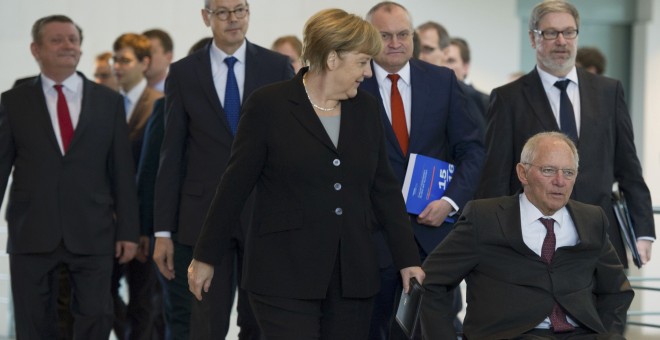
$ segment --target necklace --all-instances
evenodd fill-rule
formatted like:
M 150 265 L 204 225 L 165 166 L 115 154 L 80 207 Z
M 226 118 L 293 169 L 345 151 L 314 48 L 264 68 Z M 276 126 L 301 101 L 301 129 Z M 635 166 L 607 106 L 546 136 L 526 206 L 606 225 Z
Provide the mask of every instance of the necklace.
M 305 77 L 303 75 L 303 84 L 305 92 L 309 100 L 313 107 L 321 111 L 326 112 L 332 111 L 336 109 L 339 105 L 340 103 L 338 100 L 335 106 L 331 108 L 325 108 L 315 104 L 311 99 L 311 98 L 307 90 L 306 85 Z

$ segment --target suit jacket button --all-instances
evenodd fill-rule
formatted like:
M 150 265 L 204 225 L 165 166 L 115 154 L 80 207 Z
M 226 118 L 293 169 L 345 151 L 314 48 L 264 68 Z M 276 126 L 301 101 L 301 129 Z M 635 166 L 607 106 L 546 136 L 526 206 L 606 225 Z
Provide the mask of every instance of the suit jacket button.
M 335 214 L 339 216 L 343 214 L 343 212 L 342 208 L 336 208 L 334 212 L 335 212 Z
M 341 190 L 342 186 L 340 183 L 335 183 L 334 185 L 334 189 L 337 191 Z
M 341 163 L 342 162 L 338 159 L 334 159 L 333 161 L 333 165 L 335 166 L 339 166 Z

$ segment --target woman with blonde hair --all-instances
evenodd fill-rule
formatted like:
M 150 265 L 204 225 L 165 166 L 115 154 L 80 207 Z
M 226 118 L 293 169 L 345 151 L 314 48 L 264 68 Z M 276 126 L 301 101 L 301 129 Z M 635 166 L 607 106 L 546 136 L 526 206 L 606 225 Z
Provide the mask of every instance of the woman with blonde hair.
M 374 27 L 359 17 L 338 9 L 327 9 L 312 16 L 305 25 L 303 59 L 308 64 L 291 80 L 266 87 L 253 93 L 244 106 L 228 167 L 221 181 L 196 247 L 189 271 L 190 289 L 200 300 L 211 283 L 214 263 L 220 263 L 224 251 L 230 247 L 229 236 L 236 225 L 244 202 L 252 191 L 257 190 L 253 222 L 247 236 L 242 285 L 249 293 L 250 303 L 266 339 L 367 339 L 373 300 L 380 287 L 378 255 L 371 235 L 376 225 L 382 225 L 388 238 L 394 260 L 406 285 L 413 276 L 421 282 L 424 276 L 400 189 L 389 164 L 377 100 L 358 89 L 360 82 L 371 75 L 370 61 L 382 48 L 380 34 Z

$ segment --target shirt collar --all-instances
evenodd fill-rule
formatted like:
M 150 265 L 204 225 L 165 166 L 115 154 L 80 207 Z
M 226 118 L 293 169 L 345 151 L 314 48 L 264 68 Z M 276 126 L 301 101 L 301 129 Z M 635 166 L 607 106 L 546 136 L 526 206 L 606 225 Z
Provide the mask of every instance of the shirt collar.
M 132 106 L 133 105 L 137 102 L 147 86 L 147 81 L 144 77 L 142 80 L 129 91 L 127 92 L 122 91 L 124 90 L 120 90 L 121 94 L 127 97 Z
M 226 53 L 216 46 L 214 42 L 211 42 L 210 55 L 213 60 L 217 60 L 223 62 L 226 57 L 231 56 Z M 240 47 L 231 55 L 237 59 L 239 63 L 245 64 L 246 60 L 246 40 L 244 39 Z
M 374 69 L 374 75 L 376 78 L 378 83 L 380 84 L 384 83 L 390 73 L 388 72 L 374 61 L 373 63 Z M 400 78 L 406 85 L 410 86 L 410 64 L 408 61 L 397 73 L 400 77 Z
M 78 92 L 78 90 L 82 88 L 81 83 L 82 85 L 82 80 L 81 76 L 74 72 L 73 74 L 64 80 L 60 85 L 63 85 L 63 89 L 69 91 L 74 94 Z M 42 73 L 40 76 L 41 77 L 42 87 L 45 91 L 56 91 L 54 87 L 57 83 Z
M 553 75 L 543 70 L 537 65 L 536 68 L 538 72 L 542 82 L 545 88 L 552 88 L 557 81 L 560 80 L 568 79 L 575 84 L 578 85 L 578 80 L 576 68 L 574 65 L 573 67 L 566 77 L 560 78 Z
M 567 217 L 568 211 L 565 206 L 560 209 L 550 216 L 544 215 L 537 207 L 532 204 L 524 193 L 521 193 L 519 198 L 521 213 L 521 225 L 524 226 L 530 225 L 540 218 L 551 218 L 555 220 L 560 227 L 564 225 L 564 221 Z

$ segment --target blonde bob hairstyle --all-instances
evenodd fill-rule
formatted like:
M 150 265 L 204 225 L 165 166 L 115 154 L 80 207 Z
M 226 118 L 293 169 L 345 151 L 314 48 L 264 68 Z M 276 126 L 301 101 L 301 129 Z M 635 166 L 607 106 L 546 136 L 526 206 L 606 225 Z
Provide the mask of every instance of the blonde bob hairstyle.
M 353 52 L 364 53 L 373 56 L 379 54 L 382 48 L 382 40 L 378 31 L 371 24 L 360 17 L 346 12 L 340 9 L 327 9 L 314 14 L 305 24 L 303 35 L 303 52 L 301 58 L 306 66 L 310 66 L 310 71 L 319 72 L 327 70 L 327 59 L 332 52 L 336 52 L 339 58 L 344 53 Z

